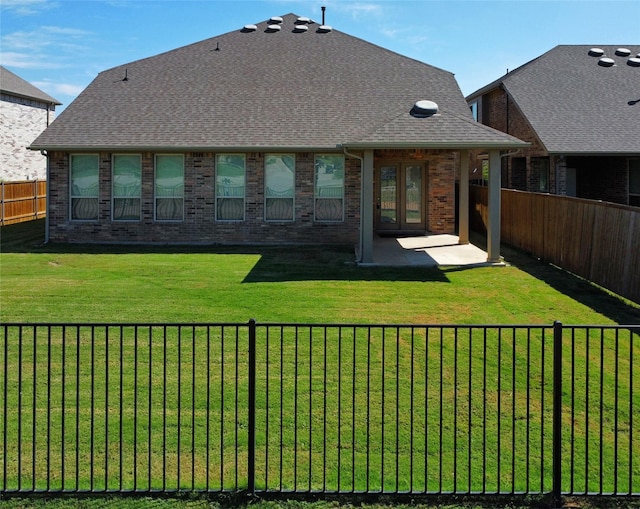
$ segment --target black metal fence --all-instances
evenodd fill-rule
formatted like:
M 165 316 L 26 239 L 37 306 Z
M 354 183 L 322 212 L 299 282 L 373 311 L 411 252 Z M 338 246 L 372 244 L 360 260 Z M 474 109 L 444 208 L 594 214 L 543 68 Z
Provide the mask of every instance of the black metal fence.
M 0 461 L 0 493 L 98 493 L 239 492 L 279 494 L 403 494 L 552 495 L 597 495 L 640 496 L 640 326 L 492 326 L 257 324 L 4 324 L 0 348 Z

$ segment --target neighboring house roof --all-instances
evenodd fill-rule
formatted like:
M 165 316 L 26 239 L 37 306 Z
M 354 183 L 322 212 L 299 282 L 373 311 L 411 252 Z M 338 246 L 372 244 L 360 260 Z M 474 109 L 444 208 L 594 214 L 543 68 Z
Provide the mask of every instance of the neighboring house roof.
M 212 151 L 218 150 L 315 149 L 376 145 L 394 146 L 511 148 L 524 145 L 522 141 L 473 122 L 470 112 L 453 74 L 382 48 L 336 30 L 324 30 L 315 22 L 298 27 L 298 15 L 287 14 L 278 29 L 269 29 L 270 20 L 257 24 L 255 29 L 242 29 L 102 72 L 32 145 L 33 149 L 177 150 Z M 417 100 L 432 100 L 440 106 L 438 115 L 420 120 L 408 114 Z
M 2 66 L 0 66 L 0 91 L 5 94 L 27 99 L 35 100 L 46 104 L 55 105 L 63 104 L 57 100 Z
M 598 46 L 576 45 L 560 45 L 509 73 L 467 97 L 470 102 L 498 87 L 503 87 L 526 118 L 549 153 L 554 154 L 636 154 L 640 152 L 640 100 L 640 67 L 628 64 L 628 60 L 640 57 L 640 45 Z M 613 59 L 615 66 L 605 67 L 598 64 L 600 56 L 590 56 L 589 51 L 595 47 L 602 49 L 605 57 Z M 620 56 L 615 53 L 620 47 L 630 50 L 630 56 Z

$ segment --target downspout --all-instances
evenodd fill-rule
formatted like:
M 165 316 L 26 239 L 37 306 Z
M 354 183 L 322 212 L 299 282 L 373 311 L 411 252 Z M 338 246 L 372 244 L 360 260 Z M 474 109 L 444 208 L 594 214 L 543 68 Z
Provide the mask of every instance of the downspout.
M 50 199 L 50 171 L 49 156 L 46 150 L 41 150 L 40 154 L 46 157 L 46 199 L 45 197 L 46 204 L 45 227 L 45 244 L 49 243 L 49 233 Z
M 364 165 L 364 158 L 355 154 L 349 153 L 346 147 L 342 146 L 343 150 L 345 156 L 357 159 L 360 161 L 361 171 L 361 179 L 360 177 L 361 185 L 360 208 L 360 228 L 359 239 L 358 260 L 355 261 L 361 264 L 363 255 L 363 232 L 364 224 L 363 226 L 364 194 L 364 181 L 363 177 Z

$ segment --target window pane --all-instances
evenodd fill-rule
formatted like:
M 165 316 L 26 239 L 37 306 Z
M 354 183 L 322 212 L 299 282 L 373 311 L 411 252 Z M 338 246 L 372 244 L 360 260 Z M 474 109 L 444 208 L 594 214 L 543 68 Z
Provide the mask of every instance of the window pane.
M 407 223 L 418 224 L 422 222 L 422 170 L 421 166 L 407 166 L 405 172 L 406 195 L 405 199 L 406 203 L 405 213 Z
M 71 160 L 71 220 L 94 220 L 98 219 L 99 211 L 98 201 L 99 189 L 99 157 L 96 155 L 72 155 Z
M 156 180 L 155 184 L 156 202 L 156 220 L 169 220 L 178 221 L 183 219 L 184 168 L 184 160 L 182 156 L 178 155 L 158 155 L 156 158 Z
M 140 199 L 134 198 L 116 198 L 114 201 L 113 216 L 114 220 L 138 220 L 140 217 Z
M 315 159 L 315 221 L 343 221 L 344 174 L 344 157 L 341 155 L 318 155 Z
M 265 218 L 268 220 L 294 220 L 295 171 L 295 159 L 293 155 L 281 154 L 271 154 L 266 156 L 265 171 Z
M 266 162 L 266 173 L 265 177 L 266 193 L 267 197 L 285 197 L 294 198 L 294 172 L 295 164 L 293 155 L 268 155 Z
M 94 197 L 98 197 L 99 169 L 99 157 L 96 155 L 75 155 L 71 157 L 71 192 L 72 196 Z
M 182 196 L 184 187 L 184 166 L 182 156 L 156 156 L 156 196 Z
M 244 220 L 244 203 L 246 180 L 246 158 L 244 154 L 221 154 L 216 157 L 216 219 L 222 221 L 240 221 Z
M 114 156 L 113 185 L 113 197 L 130 197 L 132 196 L 139 197 L 141 193 L 141 165 L 140 156 L 133 155 L 118 156 Z
M 113 160 L 113 220 L 139 220 L 141 215 L 141 157 L 138 155 L 114 155 Z
M 244 197 L 245 193 L 245 155 L 218 155 L 216 161 L 216 196 L 221 197 L 233 196 L 236 197 Z

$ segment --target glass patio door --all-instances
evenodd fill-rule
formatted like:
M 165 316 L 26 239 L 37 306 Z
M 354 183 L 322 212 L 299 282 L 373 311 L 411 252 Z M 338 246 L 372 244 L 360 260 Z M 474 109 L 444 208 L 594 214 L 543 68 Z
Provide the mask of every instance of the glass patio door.
M 382 231 L 404 231 L 425 230 L 426 226 L 425 199 L 425 179 L 423 165 L 412 163 L 381 164 L 376 170 L 376 229 Z

